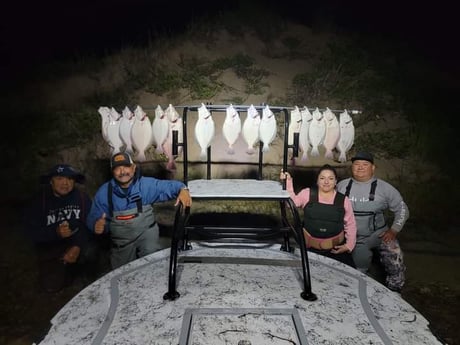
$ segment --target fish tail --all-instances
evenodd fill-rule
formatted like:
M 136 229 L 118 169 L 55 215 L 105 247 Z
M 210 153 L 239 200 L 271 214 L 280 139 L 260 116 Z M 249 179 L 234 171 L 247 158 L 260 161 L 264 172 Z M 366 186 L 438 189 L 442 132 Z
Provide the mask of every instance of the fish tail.
M 164 151 L 161 145 L 158 145 L 156 148 L 156 153 L 161 154 L 164 152 Z
M 205 159 L 207 158 L 207 154 L 206 150 L 202 149 L 200 155 L 200 159 Z
M 301 158 L 302 161 L 308 161 L 308 156 L 307 151 L 304 151 Z
M 227 151 L 228 154 L 231 155 L 235 154 L 235 151 L 233 147 L 229 146 L 228 150 Z
M 146 159 L 145 153 L 143 151 L 139 151 L 141 152 L 138 152 L 136 160 L 139 162 L 144 162 Z
M 262 152 L 268 152 L 269 150 L 269 146 L 265 144 L 264 143 L 262 150 Z
M 311 155 L 313 157 L 319 156 L 319 151 L 317 146 L 314 146 L 313 148 L 312 146 Z
M 246 151 L 248 155 L 249 154 L 252 155 L 253 153 L 254 155 L 255 151 L 253 147 L 249 146 Z
M 325 157 L 325 158 L 332 159 L 333 159 L 333 154 L 331 150 L 327 149 L 326 148 Z
M 175 171 L 177 168 L 174 160 L 171 160 L 170 162 L 169 160 L 166 166 L 166 169 L 169 171 Z
M 346 162 L 346 156 L 344 152 L 340 152 L 339 159 L 340 162 L 342 163 Z

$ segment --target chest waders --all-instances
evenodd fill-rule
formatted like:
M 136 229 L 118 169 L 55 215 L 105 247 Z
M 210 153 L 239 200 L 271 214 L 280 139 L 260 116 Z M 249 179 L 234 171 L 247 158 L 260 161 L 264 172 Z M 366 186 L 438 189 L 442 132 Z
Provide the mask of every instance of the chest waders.
M 109 182 L 108 191 L 108 197 L 109 211 L 111 219 L 110 228 L 112 243 L 112 247 L 119 249 L 126 247 L 136 242 L 146 230 L 154 227 L 156 223 L 154 218 L 153 209 L 151 205 L 142 206 L 142 199 L 140 195 L 131 200 L 136 202 L 136 207 L 131 209 L 120 211 L 113 211 L 113 187 Z
M 344 239 L 344 220 L 345 210 L 343 205 L 345 196 L 343 194 L 336 192 L 333 205 L 320 203 L 318 201 L 318 191 L 315 189 L 310 189 L 310 200 L 304 208 L 304 234 L 306 239 L 307 247 L 312 247 L 321 250 L 330 250 L 335 246 L 343 243 Z
M 376 220 L 377 215 L 381 214 L 383 219 L 384 219 L 382 211 L 378 212 L 374 211 L 375 206 L 372 202 L 375 198 L 375 193 L 377 185 L 377 180 L 374 180 L 371 184 L 369 195 L 369 199 L 370 203 L 360 203 L 359 210 L 355 210 L 355 206 L 353 212 L 355 216 L 358 227 L 358 231 L 366 229 L 371 233 L 386 227 L 386 223 L 384 220 L 382 225 L 377 225 Z M 353 181 L 351 178 L 345 190 L 345 196 L 349 197 L 349 196 Z

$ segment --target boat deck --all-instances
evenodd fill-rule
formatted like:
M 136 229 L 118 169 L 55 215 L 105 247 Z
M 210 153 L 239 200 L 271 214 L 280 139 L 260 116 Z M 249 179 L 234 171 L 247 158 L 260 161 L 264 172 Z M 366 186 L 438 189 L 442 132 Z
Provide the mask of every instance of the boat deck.
M 297 249 L 292 253 L 280 250 L 280 245 L 256 243 L 250 244 L 192 242 L 192 250 L 180 252 L 178 259 L 177 286 L 181 298 L 171 301 L 162 299 L 168 287 L 169 248 L 139 259 L 109 273 L 83 290 L 58 312 L 52 320 L 52 327 L 40 345 L 57 344 L 207 344 L 212 345 L 227 344 L 251 345 L 283 344 L 418 344 L 441 344 L 428 328 L 428 321 L 401 297 L 369 277 L 339 262 L 310 253 L 309 257 L 312 289 L 319 299 L 311 302 L 301 299 L 302 279 L 300 254 Z

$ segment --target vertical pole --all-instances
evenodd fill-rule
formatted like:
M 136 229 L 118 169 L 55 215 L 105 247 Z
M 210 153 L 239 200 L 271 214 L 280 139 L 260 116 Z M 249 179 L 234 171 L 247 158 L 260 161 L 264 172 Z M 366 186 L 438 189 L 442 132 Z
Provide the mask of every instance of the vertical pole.
M 188 155 L 187 134 L 187 117 L 188 107 L 184 107 L 183 111 L 183 115 L 182 119 L 183 123 L 183 144 L 182 142 L 183 148 L 183 181 L 185 185 L 188 185 Z
M 263 146 L 263 142 L 261 141 L 259 141 L 259 154 L 258 171 L 258 180 L 262 180 L 263 178 L 262 174 L 263 158 L 263 152 L 262 150 Z
M 288 144 L 289 124 L 289 115 L 288 110 L 284 107 L 283 111 L 285 115 L 284 128 L 284 135 L 283 156 L 283 163 L 282 168 L 283 172 L 286 172 L 287 170 L 288 149 Z M 283 180 L 282 185 L 284 191 L 286 188 L 286 180 Z

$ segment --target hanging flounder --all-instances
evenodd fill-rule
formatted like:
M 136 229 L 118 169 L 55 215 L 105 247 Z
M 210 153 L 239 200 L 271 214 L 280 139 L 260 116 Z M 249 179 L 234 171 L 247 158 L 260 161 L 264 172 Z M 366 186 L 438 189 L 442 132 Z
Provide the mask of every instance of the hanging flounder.
M 288 145 L 293 145 L 294 141 L 294 133 L 300 133 L 301 123 L 302 119 L 300 110 L 299 110 L 298 106 L 295 106 L 293 110 L 291 111 L 290 116 L 290 120 L 288 130 Z
M 326 129 L 326 125 L 323 114 L 321 112 L 317 107 L 312 114 L 313 118 L 310 125 L 309 132 L 309 140 L 312 147 L 311 154 L 312 157 L 319 156 L 319 147 L 323 142 L 325 135 Z
M 302 152 L 302 155 L 301 160 L 303 161 L 307 161 L 308 159 L 308 152 L 310 148 L 309 133 L 309 128 L 313 117 L 307 107 L 305 107 L 300 111 L 302 120 L 301 125 L 299 136 L 299 145 Z
M 122 112 L 122 117 L 120 121 L 120 126 L 119 131 L 120 137 L 123 142 L 125 146 L 125 151 L 131 154 L 133 153 L 132 143 L 131 138 L 131 132 L 132 126 L 135 120 L 135 117 L 133 112 L 126 106 L 125 107 Z
M 234 154 L 235 152 L 233 146 L 237 140 L 242 129 L 241 120 L 239 114 L 231 104 L 230 106 L 226 108 L 226 117 L 224 122 L 222 132 L 223 130 L 223 135 L 228 144 L 228 148 L 227 153 L 230 154 Z
M 254 106 L 251 104 L 247 111 L 247 116 L 243 124 L 242 134 L 244 139 L 248 146 L 247 151 L 245 151 L 249 154 L 255 153 L 254 146 L 259 140 L 259 128 L 261 120 L 260 115 Z
M 339 162 L 346 162 L 346 154 L 350 149 L 353 145 L 354 142 L 355 130 L 352 118 L 348 113 L 345 108 L 344 112 L 340 113 L 339 117 L 340 133 L 340 137 L 336 147 L 339 152 Z
M 205 159 L 207 155 L 207 148 L 210 146 L 215 134 L 215 125 L 210 112 L 202 102 L 202 106 L 198 108 L 198 119 L 195 126 L 195 138 L 199 145 L 201 149 L 200 156 L 201 159 Z
M 262 112 L 262 116 L 259 128 L 259 137 L 263 144 L 262 152 L 269 152 L 269 146 L 276 137 L 277 127 L 276 119 L 274 114 L 271 110 L 267 104 Z
M 323 145 L 326 149 L 325 154 L 325 158 L 333 159 L 333 151 L 337 144 L 339 140 L 340 134 L 339 122 L 335 114 L 327 107 L 323 114 L 326 124 L 326 131 L 324 140 Z
M 295 106 L 293 110 L 290 113 L 290 117 L 288 129 L 288 145 L 293 145 L 294 143 L 294 134 L 296 133 L 300 133 L 301 123 L 302 125 L 302 119 L 300 111 L 298 107 L 299 106 Z M 292 157 L 293 163 L 294 161 L 294 157 Z
M 136 160 L 139 162 L 143 162 L 146 160 L 145 151 L 151 146 L 152 142 L 152 127 L 151 122 L 148 116 L 142 108 L 138 105 L 135 109 L 134 112 L 136 120 L 134 122 L 132 127 L 131 134 L 132 145 L 136 152 Z
M 173 153 L 173 131 L 177 131 L 177 135 L 178 143 L 183 143 L 183 123 L 182 119 L 177 111 L 172 104 L 169 104 L 165 111 L 166 116 L 168 120 L 168 124 L 169 128 L 167 137 L 162 146 L 164 154 L 168 157 L 168 162 L 165 168 L 170 171 L 175 171 L 176 169 L 175 159 L 176 157 Z M 182 146 L 178 146 L 177 152 L 179 155 L 182 151 Z
M 101 117 L 101 133 L 104 140 L 108 143 L 108 125 L 110 121 L 110 108 L 105 106 L 100 106 L 102 107 L 99 107 L 98 111 Z
M 111 153 L 112 155 L 121 151 L 123 144 L 122 140 L 119 133 L 120 126 L 122 115 L 117 112 L 115 108 L 111 107 L 109 115 L 109 121 L 107 129 L 107 134 L 109 146 L 111 147 Z
M 163 145 L 167 139 L 169 131 L 169 122 L 165 112 L 159 104 L 155 110 L 155 116 L 154 120 L 152 124 L 152 135 L 153 143 L 156 147 L 156 153 L 164 153 Z

